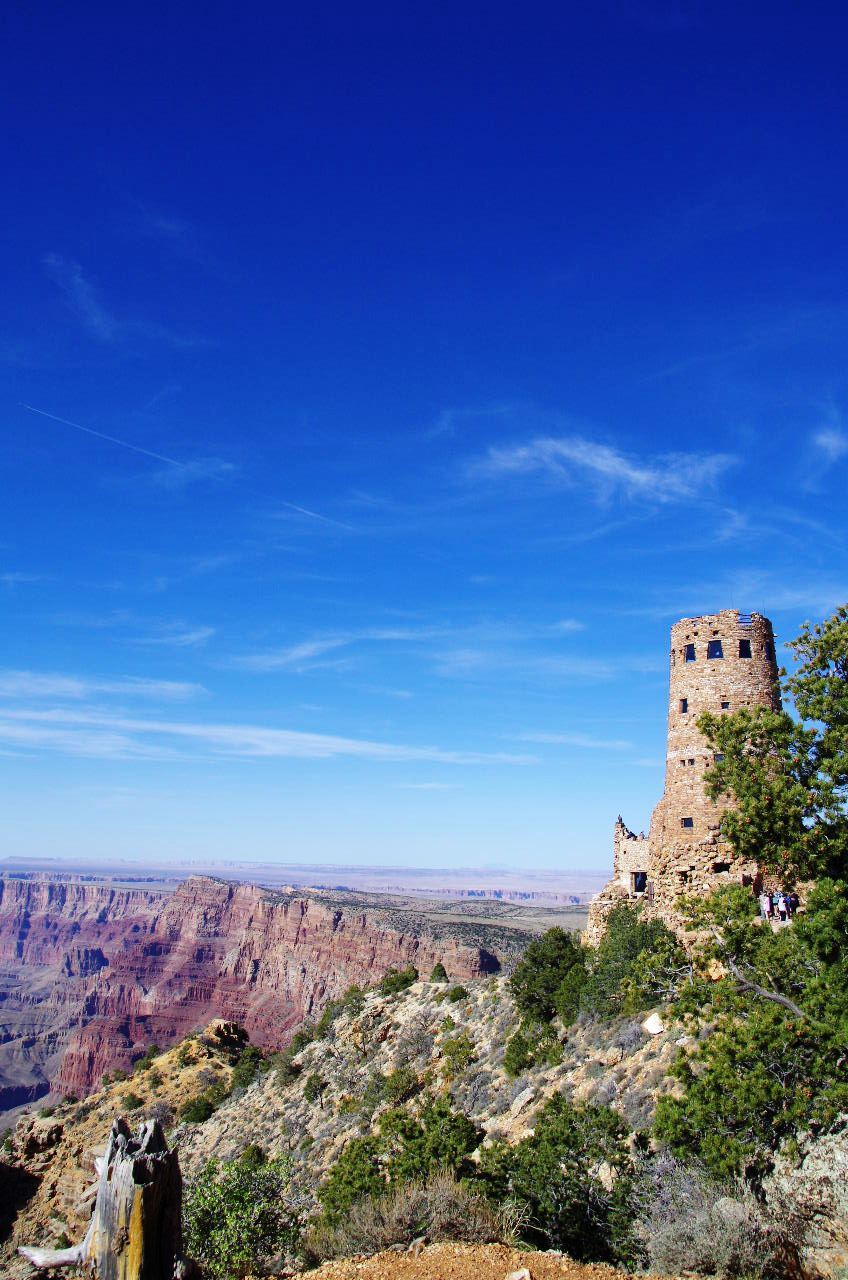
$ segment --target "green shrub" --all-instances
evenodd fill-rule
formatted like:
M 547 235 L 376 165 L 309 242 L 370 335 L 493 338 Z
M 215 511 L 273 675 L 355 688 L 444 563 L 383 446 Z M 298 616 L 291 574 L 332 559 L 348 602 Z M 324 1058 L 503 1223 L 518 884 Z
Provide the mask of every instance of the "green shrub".
M 320 1099 L 326 1086 L 325 1083 L 317 1073 L 313 1072 L 307 1079 L 304 1086 L 303 1095 L 306 1101 L 310 1103 L 314 1103 Z
M 177 1052 L 177 1062 L 179 1067 L 183 1068 L 190 1064 L 194 1059 L 193 1049 L 194 1047 L 193 1040 L 190 1039 L 182 1042 Z
M 610 1108 L 572 1105 L 562 1094 L 551 1098 L 536 1118 L 534 1134 L 511 1147 L 502 1141 L 481 1151 L 480 1170 L 481 1186 L 498 1204 L 512 1198 L 527 1206 L 529 1218 L 521 1234 L 528 1242 L 542 1247 L 562 1249 L 576 1259 L 614 1260 L 621 1256 L 629 1237 L 627 1196 L 631 1163 L 626 1144 L 626 1126 Z M 612 1192 L 608 1191 L 596 1173 L 602 1163 L 617 1175 Z
M 709 1023 L 710 1035 L 697 1044 L 691 1056 L 681 1053 L 673 1072 L 685 1087 L 681 1097 L 661 1099 L 656 1112 L 655 1133 L 676 1155 L 701 1160 L 716 1178 L 761 1173 L 770 1165 L 776 1146 L 803 1128 L 826 1126 L 848 1106 L 848 1064 L 844 1050 L 848 1011 L 848 885 L 821 880 L 808 895 L 806 912 L 788 929 L 775 933 L 751 921 L 755 905 L 743 889 L 730 886 L 693 905 L 692 919 L 709 939 L 695 956 L 701 970 L 718 961 L 726 973 L 719 981 L 692 980 L 680 993 L 677 1008 L 697 1024 Z M 742 982 L 727 967 L 732 963 Z
M 434 967 L 430 975 L 429 981 L 432 983 L 445 983 L 450 981 L 445 967 L 440 960 Z
M 579 941 L 571 934 L 556 926 L 530 942 L 513 972 L 508 985 L 516 1005 L 522 1014 L 541 1023 L 548 1023 L 562 1009 L 565 1020 L 573 1020 L 566 1016 L 573 1004 L 574 990 L 579 990 L 585 969 L 585 952 Z
M 257 1167 L 266 1164 L 267 1160 L 267 1156 L 264 1150 L 260 1145 L 253 1143 L 244 1148 L 239 1159 L 244 1166 L 251 1167 Z
M 472 1167 L 468 1158 L 482 1139 L 483 1134 L 467 1116 L 454 1110 L 448 1097 L 429 1098 L 415 1117 L 402 1110 L 388 1111 L 380 1123 L 380 1141 L 389 1179 L 393 1184 L 428 1177 L 439 1170 L 449 1170 L 459 1174 L 472 1173 Z
M 383 1102 L 385 1097 L 386 1077 L 382 1073 L 374 1071 L 361 1091 L 358 1099 L 354 1099 L 354 1108 L 367 1118 L 371 1117 L 378 1106 Z
M 251 1045 L 247 1045 L 240 1055 L 233 1068 L 230 1084 L 232 1090 L 244 1088 L 253 1082 L 264 1066 L 264 1056 L 259 1049 Z
M 339 999 L 329 1001 L 325 1007 L 319 1020 L 315 1026 L 314 1035 L 316 1039 L 322 1039 L 327 1035 L 334 1022 L 344 1014 L 355 1016 L 360 1012 L 364 1004 L 365 994 L 358 985 L 352 984 Z
M 457 1003 L 467 998 L 469 993 L 466 987 L 458 984 L 450 988 L 447 994 L 447 1000 L 451 1003 Z
M 447 1080 L 452 1080 L 465 1071 L 470 1064 L 476 1060 L 477 1056 L 475 1047 L 473 1042 L 467 1033 L 463 1031 L 456 1036 L 444 1038 L 441 1044 L 441 1053 L 445 1076 Z
M 133 1067 L 133 1072 L 146 1071 L 150 1069 L 154 1058 L 159 1055 L 161 1051 L 158 1045 L 154 1043 L 147 1047 L 143 1056 L 134 1062 Z
M 360 986 L 356 984 L 352 984 L 342 996 L 342 1002 L 345 1012 L 351 1016 L 357 1016 L 361 1011 L 365 1002 L 365 993 Z
M 474 1168 L 469 1158 L 484 1136 L 467 1117 L 453 1109 L 448 1098 L 429 1099 L 416 1116 L 399 1109 L 390 1110 L 381 1118 L 379 1135 L 350 1139 L 318 1192 L 325 1226 L 335 1228 L 346 1219 L 353 1205 L 364 1198 L 382 1196 L 388 1189 L 418 1179 L 426 1179 L 440 1171 L 448 1171 L 460 1176 L 472 1176 Z
M 380 993 L 385 996 L 399 993 L 405 990 L 418 980 L 418 971 L 411 965 L 401 971 L 392 967 L 387 970 L 380 984 Z
M 282 1053 L 274 1056 L 273 1063 L 276 1067 L 276 1080 L 284 1087 L 291 1083 L 300 1075 L 302 1068 L 293 1061 L 315 1038 L 316 1028 L 311 1022 L 305 1022 L 298 1032 L 293 1037 L 289 1045 Z
M 187 1100 L 181 1105 L 179 1113 L 181 1120 L 190 1123 L 202 1123 L 209 1119 L 216 1109 L 215 1105 L 205 1094 L 201 1094 Z
M 184 1223 L 186 1252 L 200 1264 L 204 1274 L 215 1280 L 229 1280 L 262 1270 L 264 1264 L 282 1253 L 294 1251 L 299 1239 L 299 1221 L 287 1198 L 290 1164 L 287 1159 L 277 1158 L 263 1163 L 241 1160 L 222 1165 L 211 1159 L 189 1187 L 184 1202 Z
M 514 1078 L 520 1075 L 530 1068 L 534 1061 L 531 1043 L 520 1030 L 511 1037 L 506 1046 L 503 1061 L 503 1065 L 507 1075 Z
M 122 1102 L 124 1107 L 129 1111 L 139 1110 L 144 1104 L 144 1099 L 134 1092 L 129 1092 L 123 1096 Z
M 594 1016 L 604 1018 L 641 1011 L 669 992 L 668 978 L 686 965 L 685 958 L 674 934 L 659 920 L 642 921 L 638 910 L 625 903 L 620 903 L 607 916 L 604 936 L 589 960 L 579 999 L 579 1010 Z
M 315 1040 L 315 1025 L 307 1021 L 302 1026 L 295 1034 L 290 1043 L 289 1048 L 293 1054 L 298 1054 L 311 1043 Z
M 384 1094 L 386 1101 L 393 1105 L 397 1105 L 407 1100 L 416 1094 L 421 1088 L 418 1075 L 412 1067 L 402 1066 L 390 1073 L 385 1079 Z
M 373 1137 L 360 1137 L 349 1140 L 318 1191 L 318 1197 L 326 1222 L 335 1226 L 344 1219 L 355 1202 L 367 1196 L 381 1194 L 385 1187 L 385 1176 L 379 1161 L 380 1147 L 379 1141 Z
M 301 1073 L 302 1069 L 300 1065 L 293 1062 L 293 1054 L 287 1050 L 275 1057 L 276 1068 L 275 1077 L 278 1083 L 284 1087 L 292 1083 Z
M 318 1021 L 315 1026 L 315 1038 L 320 1040 L 324 1038 L 328 1033 L 334 1022 L 341 1016 L 344 1011 L 344 1006 L 342 1000 L 331 1000 L 326 1004 Z

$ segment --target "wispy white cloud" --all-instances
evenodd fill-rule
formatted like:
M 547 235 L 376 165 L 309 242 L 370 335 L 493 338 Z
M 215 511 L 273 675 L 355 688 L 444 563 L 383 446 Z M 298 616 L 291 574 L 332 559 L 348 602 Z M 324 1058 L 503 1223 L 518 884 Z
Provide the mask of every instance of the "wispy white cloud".
M 402 783 L 396 784 L 396 789 L 404 790 L 427 791 L 435 791 L 456 789 L 458 784 L 454 783 L 440 782 L 419 782 L 417 783 Z
M 190 349 L 206 344 L 203 339 L 175 331 L 159 322 L 141 319 L 120 319 L 103 303 L 96 288 L 86 275 L 79 261 L 54 253 L 44 254 L 42 262 L 46 275 L 61 291 L 70 310 L 90 336 L 101 343 L 113 343 L 134 338 L 148 339 L 166 344 L 178 350 Z
M 202 626 L 194 628 L 166 630 L 163 634 L 136 638 L 135 642 L 139 644 L 158 646 L 171 646 L 179 648 L 194 648 L 204 646 L 216 633 L 216 629 L 211 626 Z
M 631 611 L 636 615 L 643 614 L 656 617 L 692 617 L 727 608 L 761 612 L 770 617 L 783 612 L 801 614 L 814 618 L 824 616 L 848 600 L 848 573 L 841 576 L 808 571 L 793 573 L 768 570 L 750 569 L 734 571 L 716 579 L 687 581 L 685 586 L 679 587 L 669 584 L 654 592 L 655 602 L 636 607 Z
M 183 701 L 206 692 L 201 684 L 130 677 L 116 679 L 83 677 L 56 673 L 42 673 L 24 670 L 6 670 L 0 671 L 0 697 L 13 699 L 37 697 L 82 700 L 99 695 L 107 695 L 154 700 Z
M 389 687 L 369 684 L 358 686 L 366 692 L 398 700 L 405 701 L 412 699 L 415 695 L 412 691 L 406 689 Z
M 419 630 L 399 628 L 377 628 L 314 637 L 295 644 L 258 653 L 238 656 L 231 660 L 232 664 L 242 669 L 260 672 L 289 669 L 297 671 L 308 670 L 324 655 L 363 643 L 390 643 L 416 641 L 436 633 L 432 630 Z
M 523 742 L 556 745 L 592 750 L 596 749 L 620 751 L 632 749 L 633 744 L 629 741 L 620 739 L 603 739 L 580 733 L 530 732 L 524 732 L 515 735 L 515 740 Z
M 621 673 L 622 665 L 611 660 L 574 654 L 548 654 L 531 651 L 518 647 L 445 646 L 433 655 L 436 674 L 454 679 L 479 680 L 507 676 L 524 680 L 568 682 L 588 680 L 608 680 Z
M 206 263 L 209 256 L 203 246 L 197 228 L 186 219 L 176 215 L 146 208 L 141 208 L 135 221 L 135 228 L 142 236 L 155 241 L 176 256 L 192 263 Z
M 11 589 L 20 585 L 31 584 L 38 582 L 42 580 L 40 575 L 21 572 L 5 572 L 0 575 L 0 582 L 6 587 Z
M 95 288 L 84 274 L 81 265 L 76 261 L 51 252 L 43 257 L 43 263 L 46 274 L 61 290 L 68 305 L 89 333 L 99 341 L 108 343 L 116 340 L 120 332 L 120 326 L 117 320 L 101 302 Z
M 471 464 L 470 475 L 474 478 L 487 477 L 493 479 L 535 475 L 555 484 L 571 487 L 587 484 L 596 500 L 607 502 L 616 496 L 662 504 L 688 501 L 701 497 L 737 459 L 726 453 L 699 454 L 671 453 L 645 459 L 632 457 L 613 447 L 578 435 L 537 437 L 523 444 L 490 447 L 486 455 Z
M 475 422 L 502 418 L 521 410 L 521 406 L 509 402 L 475 407 L 453 408 L 449 407 L 440 412 L 434 424 L 423 432 L 423 439 L 434 439 L 445 436 L 452 437 L 467 429 L 468 425 Z
M 174 751 L 154 743 L 146 743 L 130 735 L 108 728 L 90 728 L 78 725 L 67 727 L 52 724 L 30 723 L 0 711 L 0 740 L 31 755 L 47 751 L 67 756 L 100 759 L 144 759 L 173 760 L 180 757 Z
M 820 428 L 813 436 L 813 443 L 822 458 L 829 464 L 838 462 L 848 455 L 848 433 L 834 426 Z
M 470 682 L 521 680 L 537 683 L 571 683 L 582 680 L 603 681 L 618 677 L 624 671 L 650 673 L 663 668 L 659 660 L 630 655 L 624 660 L 574 652 L 572 646 L 565 647 L 565 639 L 586 629 L 579 620 L 566 618 L 554 623 L 526 621 L 484 622 L 463 625 L 435 624 L 431 626 L 363 629 L 356 631 L 321 634 L 284 647 L 233 656 L 226 665 L 258 673 L 280 671 L 303 673 L 331 667 L 343 671 L 368 662 L 368 649 L 391 645 L 440 678 Z M 382 686 L 359 685 L 367 691 L 389 692 Z M 391 693 L 393 697 L 410 697 L 405 689 Z
M 133 718 L 95 710 L 59 708 L 42 711 L 30 708 L 0 711 L 0 740 L 78 754 L 96 754 L 99 738 L 103 744 L 103 754 L 152 754 L 179 743 L 200 749 L 213 757 L 327 759 L 344 757 L 385 763 L 425 761 L 453 765 L 498 764 L 519 765 L 533 763 L 534 757 L 524 754 L 443 749 L 436 747 L 407 745 L 246 724 L 210 724 Z M 81 744 L 77 753 L 76 740 Z

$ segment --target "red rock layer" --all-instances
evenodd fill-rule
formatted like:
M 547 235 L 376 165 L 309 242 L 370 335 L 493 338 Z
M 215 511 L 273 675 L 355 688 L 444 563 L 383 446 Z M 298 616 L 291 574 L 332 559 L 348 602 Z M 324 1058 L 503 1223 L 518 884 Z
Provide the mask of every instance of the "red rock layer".
M 0 1007 L 4 983 L 17 1004 L 17 1025 L 0 1014 L 0 1041 L 20 1033 L 29 980 L 42 979 L 37 997 L 39 1034 L 45 1037 L 47 1072 L 54 1090 L 81 1096 L 97 1085 L 106 1071 L 124 1067 L 150 1042 L 164 1047 L 219 1016 L 244 1024 L 254 1042 L 273 1049 L 285 1045 L 294 1027 L 352 983 L 370 984 L 391 966 L 414 964 L 423 973 L 441 959 L 453 977 L 470 979 L 498 966 L 486 952 L 425 932 L 402 932 L 391 926 L 387 912 L 337 907 L 311 894 L 272 893 L 253 886 L 196 877 L 184 882 L 172 895 L 70 882 L 0 881 Z M 55 981 L 44 991 L 45 970 L 55 971 Z

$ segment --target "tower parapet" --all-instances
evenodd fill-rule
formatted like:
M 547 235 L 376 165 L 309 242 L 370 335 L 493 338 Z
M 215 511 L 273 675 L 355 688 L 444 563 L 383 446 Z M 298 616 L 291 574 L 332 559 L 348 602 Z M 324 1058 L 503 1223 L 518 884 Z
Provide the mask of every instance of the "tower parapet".
M 781 705 L 773 629 L 767 617 L 727 609 L 713 615 L 682 619 L 671 628 L 667 745 L 664 792 L 652 815 L 649 837 L 643 843 L 628 831 L 620 817 L 614 829 L 614 873 L 611 881 L 591 905 L 587 937 L 591 943 L 600 939 L 606 914 L 619 900 L 644 898 L 646 913 L 676 923 L 675 903 L 682 894 L 706 894 L 723 883 L 756 883 L 759 873 L 758 865 L 738 859 L 727 842 L 721 840 L 721 819 L 730 802 L 709 800 L 705 791 L 706 774 L 716 758 L 696 723 L 702 712 L 729 713 L 760 704 L 779 711 Z M 643 866 L 630 865 L 641 858 Z

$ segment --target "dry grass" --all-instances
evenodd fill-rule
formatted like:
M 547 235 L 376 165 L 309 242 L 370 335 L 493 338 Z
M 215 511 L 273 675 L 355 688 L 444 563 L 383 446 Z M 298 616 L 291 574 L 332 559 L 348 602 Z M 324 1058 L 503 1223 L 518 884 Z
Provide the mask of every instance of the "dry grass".
M 650 1163 L 644 1172 L 641 1190 L 642 1204 L 635 1207 L 638 1225 L 649 1259 L 649 1268 L 652 1272 L 720 1277 L 724 1280 L 777 1280 L 794 1273 L 800 1238 L 797 1224 L 789 1217 L 778 1217 L 756 1201 L 750 1189 L 743 1184 L 725 1186 L 711 1181 L 703 1171 L 667 1155 Z
M 379 1197 L 368 1197 L 354 1205 L 343 1223 L 334 1228 L 320 1221 L 307 1234 L 305 1251 L 311 1262 L 317 1262 L 363 1254 L 369 1255 L 398 1246 L 407 1247 L 422 1238 L 429 1243 L 455 1241 L 475 1244 L 512 1243 L 520 1225 L 520 1214 L 510 1206 L 496 1210 L 483 1197 L 460 1184 L 448 1173 L 440 1173 L 423 1182 L 410 1183 Z

